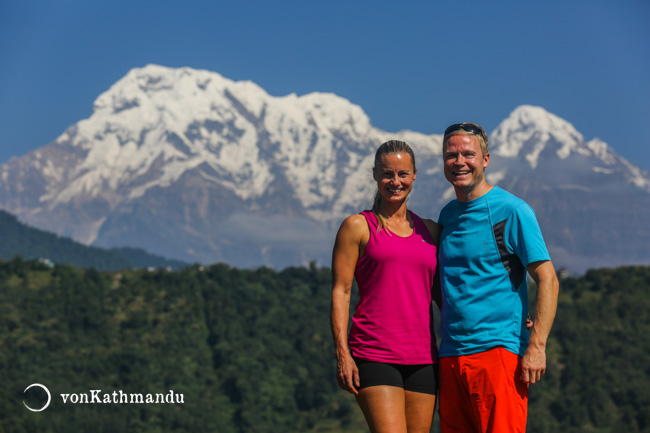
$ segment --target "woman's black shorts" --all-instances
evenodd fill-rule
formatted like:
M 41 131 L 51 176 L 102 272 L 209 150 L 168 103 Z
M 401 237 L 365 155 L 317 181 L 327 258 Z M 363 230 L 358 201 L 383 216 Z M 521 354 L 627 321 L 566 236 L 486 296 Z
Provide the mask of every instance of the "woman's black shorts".
M 359 359 L 355 357 L 354 359 L 359 370 L 360 382 L 360 388 L 382 385 L 386 385 L 400 387 L 406 390 L 416 392 L 436 395 L 438 387 L 438 379 L 437 364 L 411 365 L 405 365 L 370 361 Z

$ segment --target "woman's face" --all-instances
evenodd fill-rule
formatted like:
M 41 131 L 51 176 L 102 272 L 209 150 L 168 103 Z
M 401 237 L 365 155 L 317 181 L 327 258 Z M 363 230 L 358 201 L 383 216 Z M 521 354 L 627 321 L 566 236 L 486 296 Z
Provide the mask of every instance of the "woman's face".
M 377 183 L 378 190 L 383 199 L 389 202 L 397 202 L 405 200 L 412 188 L 412 185 L 416 178 L 415 170 L 412 159 L 408 153 L 398 153 L 396 154 L 387 154 L 381 155 L 379 164 L 375 168 L 373 175 L 374 179 Z

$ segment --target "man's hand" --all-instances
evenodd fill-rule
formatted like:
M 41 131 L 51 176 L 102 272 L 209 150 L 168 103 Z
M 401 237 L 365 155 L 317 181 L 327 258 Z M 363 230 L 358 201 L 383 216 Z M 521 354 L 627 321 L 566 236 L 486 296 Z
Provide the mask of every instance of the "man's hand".
M 526 383 L 532 384 L 541 379 L 545 372 L 546 368 L 546 355 L 544 347 L 529 345 L 522 359 L 522 373 L 520 379 Z

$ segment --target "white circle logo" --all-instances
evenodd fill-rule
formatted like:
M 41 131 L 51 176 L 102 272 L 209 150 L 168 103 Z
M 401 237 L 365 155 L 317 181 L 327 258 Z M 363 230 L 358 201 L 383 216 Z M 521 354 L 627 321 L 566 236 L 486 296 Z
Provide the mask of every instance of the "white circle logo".
M 35 409 L 31 408 L 23 401 L 23 403 L 28 410 L 35 412 L 40 412 L 46 409 L 49 405 L 51 401 L 51 395 L 48 389 L 48 388 L 43 385 L 38 383 L 35 383 L 30 385 L 23 391 L 25 392 L 31 388 L 36 386 L 42 388 L 46 392 L 48 397 L 47 402 L 43 407 L 39 409 Z

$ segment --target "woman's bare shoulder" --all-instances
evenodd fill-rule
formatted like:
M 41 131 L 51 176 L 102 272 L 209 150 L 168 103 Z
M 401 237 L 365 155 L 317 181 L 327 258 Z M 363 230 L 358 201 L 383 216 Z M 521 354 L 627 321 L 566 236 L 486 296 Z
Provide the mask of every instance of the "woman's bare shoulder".
M 361 237 L 368 232 L 368 224 L 365 217 L 361 214 L 355 214 L 351 215 L 344 219 L 339 229 L 339 236 L 343 235 L 355 237 Z

